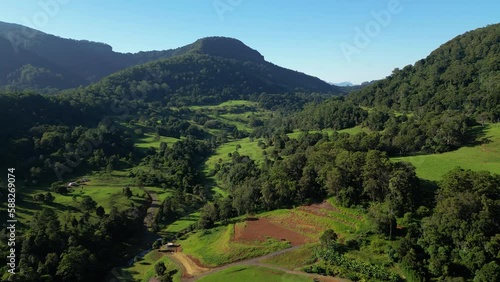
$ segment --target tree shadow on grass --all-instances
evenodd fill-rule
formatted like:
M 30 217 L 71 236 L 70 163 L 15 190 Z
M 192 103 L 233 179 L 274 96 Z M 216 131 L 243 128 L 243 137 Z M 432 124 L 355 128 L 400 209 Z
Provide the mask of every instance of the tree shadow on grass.
M 487 134 L 487 130 L 489 129 L 490 125 L 486 125 L 484 126 L 477 126 L 473 127 L 468 131 L 467 135 L 467 139 L 465 143 L 465 146 L 470 147 L 478 146 L 480 145 L 492 143 L 491 136 L 486 136 Z
M 51 202 L 53 203 L 47 204 L 47 205 L 56 209 L 60 211 L 67 211 L 76 212 L 80 212 L 80 210 L 72 206 L 66 205 L 64 205 L 59 203 Z
M 229 274 L 241 272 L 247 269 L 245 268 L 247 267 L 243 267 L 241 268 L 240 268 L 233 270 L 229 272 L 226 272 L 226 274 Z
M 170 271 L 167 273 L 171 276 L 174 276 L 177 272 L 178 274 L 178 270 L 176 269 L 174 269 Z

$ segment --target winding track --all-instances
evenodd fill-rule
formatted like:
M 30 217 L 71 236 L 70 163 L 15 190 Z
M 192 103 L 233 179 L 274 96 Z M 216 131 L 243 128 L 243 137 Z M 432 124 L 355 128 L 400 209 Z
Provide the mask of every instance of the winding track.
M 145 187 L 141 188 L 147 193 L 151 200 L 151 202 L 144 219 L 144 224 L 147 228 L 151 228 L 153 223 L 154 217 L 161 203 L 160 202 L 157 195 L 154 191 L 148 190 L 149 189 Z
M 329 282 L 346 282 L 347 280 L 319 275 L 315 274 L 311 274 L 282 267 L 268 264 L 262 262 L 263 260 L 295 250 L 302 246 L 295 246 L 290 248 L 271 253 L 266 255 L 249 259 L 239 261 L 228 264 L 211 269 L 203 272 L 191 273 L 188 269 L 201 269 L 198 265 L 186 256 L 184 257 L 188 259 L 179 260 L 174 254 L 169 256 L 179 267 L 180 265 L 183 272 L 182 282 L 194 282 L 204 277 L 223 270 L 235 266 L 246 265 L 259 266 L 281 271 L 291 274 L 311 277 L 311 280 L 315 278 L 320 281 Z
M 263 267 L 280 271 L 290 274 L 305 276 L 311 278 L 311 280 L 316 279 L 323 282 L 348 282 L 349 280 L 328 276 L 324 276 L 316 274 L 312 274 L 295 270 L 291 270 L 283 267 L 267 264 L 262 262 L 263 260 L 293 251 L 301 247 L 303 245 L 299 245 L 265 255 L 253 258 L 243 260 L 216 267 L 211 269 L 200 266 L 194 262 L 191 258 L 183 253 L 176 253 L 168 255 L 171 260 L 179 267 L 182 273 L 182 282 L 193 282 L 212 274 L 234 266 L 247 265 Z M 145 227 L 151 227 L 153 222 L 154 216 L 158 209 L 160 204 L 156 193 L 144 187 L 143 190 L 148 194 L 151 199 L 151 203 L 144 220 Z M 153 277 L 149 282 L 156 281 Z

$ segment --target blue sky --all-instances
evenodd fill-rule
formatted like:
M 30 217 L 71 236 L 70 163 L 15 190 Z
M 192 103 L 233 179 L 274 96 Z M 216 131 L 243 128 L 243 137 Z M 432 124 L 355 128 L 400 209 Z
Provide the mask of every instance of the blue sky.
M 0 4 L 0 21 L 18 23 L 66 38 L 83 39 L 108 43 L 117 51 L 124 52 L 169 49 L 188 44 L 202 37 L 218 35 L 237 38 L 263 54 L 267 60 L 279 65 L 313 75 L 330 82 L 352 81 L 356 83 L 386 77 L 397 67 L 403 67 L 425 57 L 433 50 L 452 38 L 469 30 L 500 22 L 500 0 L 487 1 L 383 0 L 182 0 L 147 1 L 127 0 L 44 0 L 35 1 L 2 0 Z

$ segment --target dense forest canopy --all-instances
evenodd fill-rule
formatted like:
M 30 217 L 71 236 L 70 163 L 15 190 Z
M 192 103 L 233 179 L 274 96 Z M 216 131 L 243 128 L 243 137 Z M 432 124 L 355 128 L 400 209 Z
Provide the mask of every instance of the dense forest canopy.
M 174 105 L 207 104 L 219 103 L 233 99 L 249 99 L 251 94 L 264 93 L 283 93 L 299 90 L 324 92 L 335 89 L 318 79 L 284 69 L 268 63 L 258 64 L 249 61 L 245 62 L 205 55 L 189 54 L 124 70 L 105 78 L 100 82 L 83 89 L 67 92 L 68 99 L 83 99 L 106 103 L 113 100 L 120 100 L 124 97 L 132 97 L 136 95 L 146 101 L 158 101 Z
M 470 115 L 475 115 L 490 121 L 499 121 L 500 114 L 500 23 L 466 33 L 457 37 L 446 43 L 433 52 L 426 58 L 401 69 L 395 69 L 392 75 L 385 79 L 376 82 L 352 94 L 351 99 L 356 104 L 373 107 L 379 107 L 403 111 L 431 111 L 458 110 Z

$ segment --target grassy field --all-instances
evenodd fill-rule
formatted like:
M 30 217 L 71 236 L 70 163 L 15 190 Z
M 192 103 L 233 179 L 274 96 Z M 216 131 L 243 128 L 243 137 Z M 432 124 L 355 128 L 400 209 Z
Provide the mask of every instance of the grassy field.
M 170 137 L 163 136 L 159 136 L 158 138 L 152 133 L 146 133 L 145 132 L 144 137 L 140 138 L 136 141 L 136 147 L 141 148 L 145 148 L 147 149 L 151 147 L 158 148 L 160 147 L 161 142 L 164 142 L 168 144 L 172 144 L 180 140 L 182 140 L 181 139 Z
M 243 106 L 257 106 L 258 104 L 257 102 L 253 102 L 245 100 L 230 100 L 217 105 L 196 106 L 189 106 L 190 109 L 195 110 L 206 109 L 210 110 L 215 109 L 229 109 L 234 107 Z
M 81 201 L 84 197 L 89 196 L 100 206 L 104 208 L 106 213 L 109 213 L 114 206 L 120 211 L 131 207 L 131 205 L 138 206 L 143 205 L 149 200 L 145 191 L 137 187 L 133 179 L 128 177 L 128 170 L 114 171 L 110 174 L 104 173 L 98 173 L 73 179 L 69 179 L 64 183 L 87 177 L 89 181 L 78 187 L 71 188 L 69 192 L 63 195 L 52 192 L 51 194 L 55 197 L 53 203 L 49 204 L 35 202 L 32 200 L 34 195 L 40 193 L 46 193 L 50 191 L 50 187 L 44 186 L 28 186 L 18 190 L 20 195 L 17 210 L 17 216 L 21 225 L 28 225 L 33 215 L 38 211 L 44 208 L 51 208 L 58 214 L 63 221 L 72 214 L 83 214 L 84 211 L 81 206 Z M 159 200 L 162 201 L 171 195 L 171 190 L 155 187 L 145 187 L 157 194 Z M 128 185 L 133 193 L 132 197 L 128 198 L 123 194 L 122 189 Z M 98 219 L 94 211 L 89 212 L 94 219 Z
M 212 282 L 228 281 L 249 282 L 262 281 L 285 282 L 310 282 L 311 278 L 306 277 L 297 275 L 289 274 L 282 271 L 271 269 L 265 267 L 255 266 L 236 266 L 215 273 L 197 281 L 204 282 Z
M 133 131 L 138 130 L 142 133 L 134 133 L 134 139 L 135 147 L 142 149 L 148 149 L 151 147 L 155 148 L 159 148 L 162 141 L 170 145 L 182 139 L 183 137 L 179 138 L 169 137 L 160 135 L 156 136 L 154 128 L 146 125 L 142 122 L 136 122 L 134 123 L 121 123 L 121 125 Z
M 169 189 L 166 189 L 158 187 L 153 187 L 147 186 L 149 187 L 144 187 L 148 190 L 155 193 L 157 196 L 159 201 L 162 202 L 168 197 L 172 195 L 173 194 L 173 190 Z
M 91 176 L 87 177 L 90 181 L 79 187 L 77 187 L 70 193 L 66 196 L 62 198 L 66 199 L 62 204 L 72 205 L 73 200 L 73 196 L 76 196 L 77 202 L 84 196 L 90 196 L 99 205 L 103 206 L 107 213 L 110 211 L 113 206 L 121 210 L 128 208 L 132 202 L 136 205 L 141 205 L 145 203 L 147 198 L 145 192 L 134 185 L 134 181 L 130 178 L 120 175 L 120 172 L 116 172 L 109 175 Z M 122 191 L 125 186 L 129 186 L 132 192 L 133 196 L 128 200 Z
M 300 248 L 292 251 L 263 260 L 262 262 L 267 264 L 274 265 L 291 269 L 297 269 L 306 265 L 314 263 L 314 250 L 319 244 L 306 244 Z
M 478 170 L 486 170 L 495 173 L 500 173 L 500 124 L 491 124 L 486 127 L 485 133 L 486 143 L 470 147 L 464 147 L 452 152 L 446 152 L 448 153 L 395 158 L 392 159 L 396 161 L 404 161 L 412 163 L 416 168 L 417 175 L 421 178 L 434 181 L 442 179 L 442 176 L 454 168 L 459 166 L 465 169 Z
M 264 255 L 288 247 L 288 243 L 270 239 L 264 242 L 251 244 L 245 244 L 232 241 L 234 234 L 234 225 L 230 224 L 227 226 L 221 226 L 205 231 L 199 231 L 193 234 L 185 240 L 178 241 L 181 245 L 184 252 L 199 259 L 204 265 L 213 266 L 217 266 L 244 259 Z
M 366 127 L 357 126 L 350 128 L 337 131 L 340 133 L 356 134 L 364 132 L 366 133 L 370 133 L 370 129 L 369 129 Z
M 328 229 L 332 229 L 339 235 L 339 239 L 343 241 L 355 237 L 357 232 L 362 229 L 366 223 L 365 216 L 355 210 L 346 208 L 342 208 L 334 205 L 334 210 L 326 209 L 311 210 L 302 208 L 277 210 L 261 214 L 258 217 L 266 217 L 276 224 L 299 233 L 300 234 L 317 242 L 323 231 Z
M 147 200 L 145 192 L 133 186 L 133 182 L 130 178 L 123 176 L 124 172 L 117 171 L 110 175 L 106 174 L 98 175 L 98 174 L 87 177 L 90 181 L 78 187 L 71 188 L 68 194 L 63 195 L 52 192 L 51 194 L 55 197 L 53 203 L 47 204 L 33 201 L 33 195 L 40 193 L 46 193 L 50 191 L 50 187 L 42 186 L 28 186 L 18 190 L 20 195 L 17 210 L 17 215 L 20 225 L 28 225 L 33 215 L 38 211 L 44 208 L 49 208 L 54 210 L 60 216 L 66 216 L 73 213 L 80 214 L 84 212 L 80 203 L 84 196 L 89 196 L 100 206 L 104 208 L 106 213 L 109 213 L 113 207 L 123 210 L 129 208 L 133 203 L 135 206 L 144 204 Z M 130 199 L 123 195 L 122 189 L 126 186 L 130 186 L 133 195 Z M 91 211 L 91 216 L 96 217 L 94 211 Z
M 203 171 L 207 176 L 214 168 L 216 163 L 222 163 L 231 162 L 231 158 L 228 154 L 237 151 L 240 155 L 244 155 L 248 156 L 258 164 L 264 160 L 263 149 L 258 146 L 258 141 L 262 139 L 255 139 L 251 142 L 249 137 L 235 141 L 232 141 L 224 144 L 217 149 L 215 153 L 208 158 L 204 165 Z M 215 177 L 208 177 L 210 182 L 211 187 L 206 187 L 213 191 L 213 193 L 225 197 L 228 195 L 227 192 L 222 189 L 220 184 Z M 242 147 L 237 149 L 237 148 L 238 145 Z M 270 151 L 269 147 L 266 151 Z
M 251 142 L 249 138 L 244 138 L 239 140 L 226 143 L 219 147 L 216 151 L 205 163 L 207 169 L 213 169 L 216 163 L 218 163 L 221 158 L 223 163 L 231 161 L 231 157 L 229 157 L 229 153 L 232 153 L 236 151 L 241 155 L 245 155 L 250 157 L 250 158 L 258 163 L 264 160 L 263 150 L 258 145 L 258 141 L 262 139 L 255 139 Z M 238 144 L 241 148 L 237 149 Z
M 356 126 L 351 128 L 336 131 L 339 133 L 357 134 L 362 132 L 369 133 L 370 131 L 367 127 Z M 329 129 L 326 129 L 322 130 L 314 130 L 306 131 L 311 134 L 316 133 L 327 134 L 330 136 L 337 130 Z M 304 131 L 296 130 L 292 133 L 288 133 L 287 136 L 292 139 L 298 139 L 303 133 L 304 135 Z
M 243 130 L 248 132 L 252 132 L 253 128 L 249 126 L 249 120 L 248 116 L 249 116 L 251 112 L 245 112 L 243 113 L 229 113 L 221 114 L 215 117 L 214 118 L 226 123 L 231 124 L 237 127 L 239 131 L 240 130 Z
M 170 236 L 186 229 L 193 224 L 197 223 L 198 222 L 200 213 L 199 212 L 195 212 L 180 218 L 172 223 L 167 225 L 166 228 L 162 229 L 159 233 L 159 235 L 164 236 Z
M 272 112 L 260 108 L 256 102 L 253 102 L 241 100 L 231 100 L 218 105 L 202 106 L 190 106 L 189 109 L 193 111 L 199 111 L 211 117 L 212 119 L 236 126 L 239 130 L 243 130 L 251 133 L 254 129 L 249 125 L 251 118 L 264 119 L 268 118 Z M 214 130 L 208 130 L 212 133 L 217 132 Z
M 164 262 L 167 268 L 167 271 L 176 271 L 173 282 L 177 282 L 181 281 L 181 272 L 178 268 L 176 264 L 170 259 L 166 253 L 159 252 L 157 249 L 153 251 L 148 253 L 141 259 L 133 264 L 131 267 L 118 269 L 112 272 L 117 276 L 116 274 L 119 274 L 123 280 L 119 281 L 135 281 L 148 282 L 151 278 L 155 277 L 155 264 L 159 262 Z

